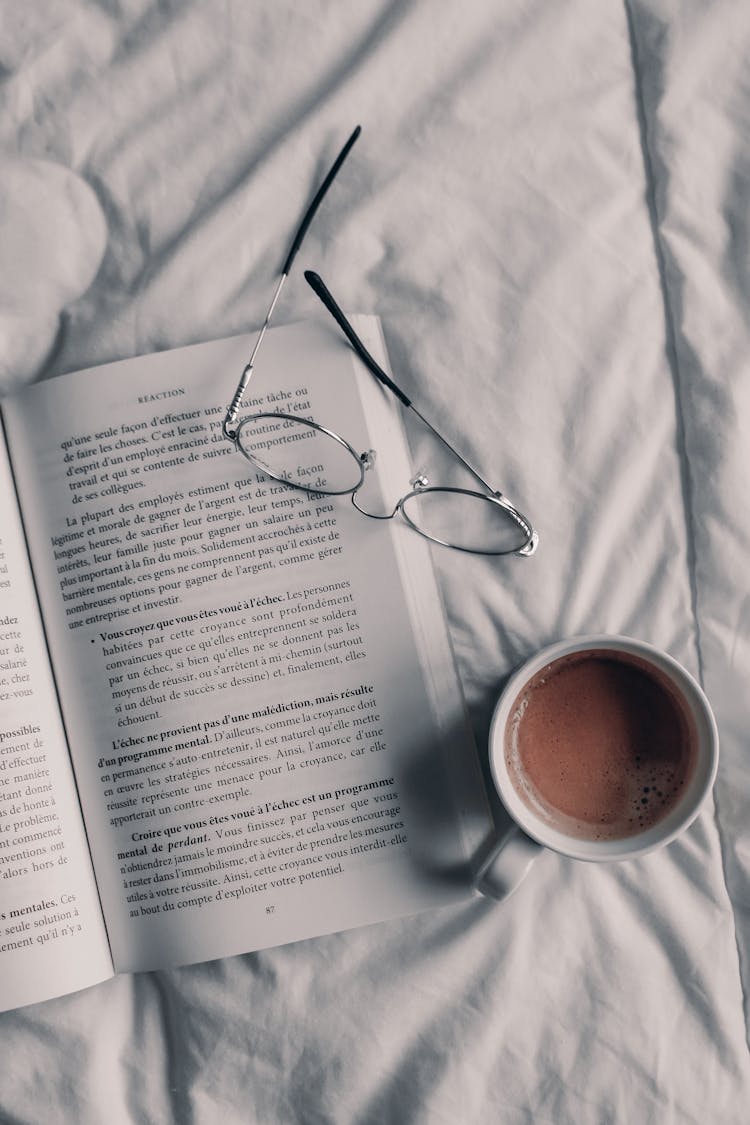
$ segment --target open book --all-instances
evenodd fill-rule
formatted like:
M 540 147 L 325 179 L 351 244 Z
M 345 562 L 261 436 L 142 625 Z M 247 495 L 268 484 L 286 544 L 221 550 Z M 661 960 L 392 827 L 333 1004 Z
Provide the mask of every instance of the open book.
M 402 522 L 364 519 L 347 498 L 297 492 L 257 472 L 220 434 L 226 400 L 249 352 L 249 338 L 237 337 L 106 365 L 38 384 L 2 403 L 4 438 L 0 448 L 0 1010 L 84 988 L 121 971 L 166 967 L 241 953 L 441 905 L 470 893 L 472 860 L 492 825 L 453 663 L 427 542 Z M 371 508 L 384 511 L 409 488 L 410 465 L 398 407 L 330 327 L 314 322 L 272 330 L 248 394 L 248 408 L 299 412 L 342 434 L 359 450 L 376 449 L 377 465 L 365 484 Z M 370 317 L 355 321 L 372 354 L 386 361 L 378 322 Z

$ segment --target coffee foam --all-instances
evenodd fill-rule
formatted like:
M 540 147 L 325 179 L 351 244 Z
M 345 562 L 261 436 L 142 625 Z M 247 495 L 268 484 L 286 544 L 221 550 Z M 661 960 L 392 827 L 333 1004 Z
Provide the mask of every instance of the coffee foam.
M 568 835 L 589 840 L 610 840 L 634 836 L 660 822 L 676 804 L 688 785 L 697 761 L 697 735 L 691 712 L 668 677 L 645 660 L 618 650 L 598 649 L 569 654 L 543 667 L 520 692 L 511 708 L 505 739 L 505 758 L 511 781 L 522 800 L 540 820 Z

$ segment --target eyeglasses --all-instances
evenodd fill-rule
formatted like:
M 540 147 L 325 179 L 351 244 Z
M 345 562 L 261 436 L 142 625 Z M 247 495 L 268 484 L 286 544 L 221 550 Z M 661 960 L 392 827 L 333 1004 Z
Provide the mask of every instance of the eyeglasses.
M 275 480 L 301 492 L 336 496 L 349 495 L 355 508 L 368 519 L 391 520 L 399 514 L 411 528 L 433 543 L 476 554 L 532 556 L 540 539 L 528 519 L 499 491 L 494 490 L 418 409 L 372 357 L 318 274 L 306 270 L 304 277 L 336 321 L 361 361 L 371 373 L 420 419 L 483 488 L 481 492 L 474 489 L 434 485 L 421 473 L 410 482 L 410 488 L 389 512 L 375 513 L 363 508 L 358 495 L 376 458 L 373 450 L 360 453 L 344 437 L 313 420 L 281 412 L 260 412 L 244 418 L 235 428 L 238 412 L 262 341 L 293 260 L 316 211 L 359 134 L 357 126 L 340 153 L 304 215 L 293 240 L 263 324 L 222 425 L 224 436 L 258 469 Z

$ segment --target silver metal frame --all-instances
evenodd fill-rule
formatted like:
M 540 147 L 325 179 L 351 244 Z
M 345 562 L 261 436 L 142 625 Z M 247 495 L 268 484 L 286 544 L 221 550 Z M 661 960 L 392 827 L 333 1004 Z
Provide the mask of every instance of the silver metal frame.
M 262 325 L 256 337 L 251 354 L 243 370 L 233 398 L 222 423 L 222 432 L 227 439 L 236 443 L 239 428 L 232 429 L 236 421 L 241 403 L 246 389 L 254 368 L 255 359 L 264 337 L 282 289 L 287 277 L 287 273 L 282 273 L 267 311 Z
M 467 553 L 494 556 L 514 555 L 527 556 L 532 554 L 536 548 L 538 537 L 528 520 L 500 494 L 450 486 L 431 486 L 425 477 L 419 477 L 411 482 L 414 487 L 400 499 L 390 513 L 379 514 L 368 511 L 359 504 L 357 494 L 363 485 L 366 473 L 374 464 L 375 452 L 371 450 L 360 454 L 349 442 L 334 431 L 310 419 L 286 413 L 262 411 L 244 418 L 230 438 L 243 456 L 267 476 L 290 488 L 309 494 L 338 496 L 349 495 L 356 510 L 369 519 L 390 520 L 400 513 L 406 524 L 424 538 L 439 545 Z M 353 487 L 339 490 L 330 490 L 310 487 L 275 473 L 262 461 L 240 445 L 240 434 L 245 425 L 265 418 L 291 421 L 319 432 L 334 440 L 349 453 L 359 469 L 359 480 Z M 468 547 L 431 535 L 412 520 L 404 510 L 404 504 L 411 498 L 428 492 L 440 492 L 471 496 L 502 508 L 524 533 L 525 543 L 520 547 L 501 551 Z

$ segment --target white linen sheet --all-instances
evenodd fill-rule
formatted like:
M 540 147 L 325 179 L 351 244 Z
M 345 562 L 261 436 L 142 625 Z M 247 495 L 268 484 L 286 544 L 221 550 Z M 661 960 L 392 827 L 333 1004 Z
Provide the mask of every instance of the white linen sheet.
M 0 1120 L 15 1123 L 451 1123 L 740 1123 L 749 1120 L 750 808 L 750 634 L 748 481 L 750 477 L 750 7 L 738 0 L 471 0 L 243 3 L 239 0 L 0 0 L 0 248 L 0 376 L 4 387 L 113 359 L 247 330 L 261 321 L 294 226 L 320 176 L 357 122 L 364 132 L 311 230 L 277 312 L 278 323 L 324 314 L 302 279 L 302 268 L 317 268 L 345 308 L 380 314 L 395 374 L 420 407 L 540 526 L 541 546 L 533 560 L 486 560 L 439 550 L 435 555 L 467 701 L 483 754 L 494 700 L 513 667 L 543 644 L 571 634 L 605 631 L 632 634 L 665 648 L 701 678 L 717 713 L 723 753 L 714 800 L 682 839 L 643 860 L 600 867 L 544 854 L 518 892 L 502 905 L 480 898 L 446 910 L 179 971 L 121 977 L 81 993 L 1 1016 Z M 416 463 L 436 464 L 433 439 L 413 428 Z

